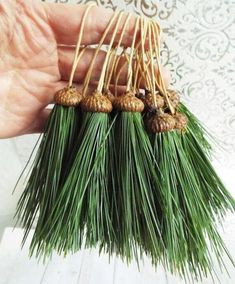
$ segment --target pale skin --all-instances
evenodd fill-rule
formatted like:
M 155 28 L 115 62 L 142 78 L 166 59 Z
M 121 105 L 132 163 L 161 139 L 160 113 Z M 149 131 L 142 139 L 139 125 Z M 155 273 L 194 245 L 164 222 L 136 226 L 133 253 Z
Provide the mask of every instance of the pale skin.
M 86 8 L 86 5 L 70 5 L 45 3 L 32 0 L 11 0 L 0 2 L 0 28 L 1 32 L 0 53 L 0 138 L 6 138 L 43 131 L 47 119 L 50 111 L 47 106 L 53 102 L 55 92 L 67 85 L 73 61 L 75 47 L 77 39 L 82 16 Z M 113 15 L 113 11 L 98 7 L 92 7 L 86 22 L 82 44 L 89 45 L 98 43 L 110 19 Z M 74 79 L 74 83 L 80 90 L 94 53 L 94 49 L 88 49 L 81 58 Z M 104 52 L 100 52 L 95 64 L 95 68 L 91 80 L 90 90 L 92 90 L 96 84 L 99 77 L 105 56 Z M 132 42 L 132 37 L 135 25 L 135 16 L 133 16 L 126 30 L 122 44 L 125 46 L 130 46 Z M 169 83 L 169 73 L 165 69 L 162 73 L 167 86 Z M 120 79 L 120 84 L 125 86 L 126 80 L 125 72 Z M 105 42 L 108 43 L 112 34 L 110 32 Z

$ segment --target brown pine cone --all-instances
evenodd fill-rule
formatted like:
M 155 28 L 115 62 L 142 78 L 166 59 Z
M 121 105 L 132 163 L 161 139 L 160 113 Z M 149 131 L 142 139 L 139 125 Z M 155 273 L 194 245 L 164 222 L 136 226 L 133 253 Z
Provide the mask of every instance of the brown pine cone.
M 92 95 L 89 95 L 83 98 L 83 99 L 81 102 L 81 107 L 84 111 L 89 112 L 93 112 L 110 113 L 112 110 L 112 104 L 108 98 L 102 94 L 96 91 L 94 91 Z
M 167 90 L 167 93 L 171 104 L 174 109 L 177 107 L 180 101 L 180 97 L 178 93 L 179 92 L 177 92 L 173 90 Z
M 55 98 L 55 103 L 60 105 L 67 106 L 71 106 L 75 107 L 76 106 L 80 103 L 82 99 L 82 95 L 81 94 L 76 88 L 72 86 L 73 87 L 66 87 L 62 89 L 57 92 L 56 91 Z
M 121 111 L 130 112 L 142 112 L 144 109 L 144 103 L 134 95 L 135 94 L 131 92 L 127 92 L 121 96 L 115 98 L 115 99 L 113 102 L 114 107 L 119 110 Z
M 151 132 L 156 133 L 165 132 L 173 130 L 175 125 L 175 120 L 173 116 L 169 114 L 165 113 L 161 113 L 163 114 L 157 114 L 152 117 L 149 121 L 148 123 L 148 127 Z
M 164 99 L 160 94 L 156 93 L 154 94 L 150 92 L 148 92 L 144 97 L 142 100 L 144 103 L 146 107 L 151 109 L 154 108 L 158 108 L 158 109 L 163 107 L 165 103 L 164 100 Z M 155 104 L 156 101 L 156 106 Z
M 182 130 L 184 130 L 187 126 L 188 120 L 187 116 L 181 113 L 177 112 L 174 116 L 175 120 L 175 129 Z

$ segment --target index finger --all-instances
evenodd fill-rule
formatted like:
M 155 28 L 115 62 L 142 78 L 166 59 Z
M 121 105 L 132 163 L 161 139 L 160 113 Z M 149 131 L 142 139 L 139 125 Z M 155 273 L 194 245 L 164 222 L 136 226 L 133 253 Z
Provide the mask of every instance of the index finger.
M 53 31 L 58 44 L 72 45 L 76 44 L 81 23 L 84 13 L 86 9 L 87 5 L 64 4 L 47 3 L 43 2 L 44 8 L 47 14 L 48 23 L 49 23 Z M 90 45 L 99 43 L 100 40 L 109 22 L 114 15 L 113 11 L 101 7 L 93 6 L 87 16 L 82 39 L 82 45 Z M 125 46 L 130 46 L 132 42 L 136 21 L 136 16 L 132 15 L 126 27 L 121 45 Z M 116 44 L 118 41 L 121 33 L 126 21 L 128 14 L 125 14 L 122 18 L 121 22 L 119 26 L 116 38 Z M 108 33 L 105 39 L 104 44 L 108 44 L 112 36 L 112 31 L 115 27 L 114 24 L 112 28 Z M 140 30 L 137 33 L 137 40 L 140 35 Z

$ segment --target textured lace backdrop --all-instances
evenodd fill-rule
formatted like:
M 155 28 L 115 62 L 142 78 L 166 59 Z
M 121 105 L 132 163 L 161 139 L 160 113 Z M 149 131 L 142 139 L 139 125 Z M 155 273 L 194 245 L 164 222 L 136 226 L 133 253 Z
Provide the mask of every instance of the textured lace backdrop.
M 80 3 L 96 2 L 97 4 L 114 10 L 118 8 L 153 18 L 160 22 L 164 32 L 165 44 L 162 52 L 164 56 L 164 63 L 171 70 L 172 76 L 172 84 L 183 93 L 183 99 L 194 113 L 198 116 L 221 143 L 225 151 L 217 150 L 215 155 L 219 159 L 221 163 L 227 166 L 235 165 L 235 0 L 208 0 L 206 1 L 192 0 L 96 0 L 46 0 L 46 2 L 68 3 Z M 21 139 L 17 138 L 17 143 L 20 147 L 24 147 Z M 28 150 L 24 152 L 28 154 Z M 23 155 L 23 159 L 27 158 Z

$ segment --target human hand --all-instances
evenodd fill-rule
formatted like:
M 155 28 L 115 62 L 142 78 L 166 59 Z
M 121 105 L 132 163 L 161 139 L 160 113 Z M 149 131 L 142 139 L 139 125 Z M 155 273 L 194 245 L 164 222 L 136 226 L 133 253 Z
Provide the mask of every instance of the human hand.
M 0 27 L 1 33 L 0 58 L 0 138 L 7 138 L 29 133 L 41 132 L 49 115 L 50 110 L 45 108 L 53 101 L 55 92 L 67 85 L 73 61 L 75 46 L 77 39 L 82 16 L 86 7 L 85 5 L 55 4 L 46 3 L 29 0 L 8 0 L 0 3 Z M 82 44 L 89 45 L 98 43 L 110 19 L 113 15 L 112 11 L 102 8 L 96 7 L 92 7 L 86 22 Z M 94 54 L 94 50 L 90 47 L 82 56 L 75 74 L 74 80 L 79 90 L 82 88 L 82 83 Z M 105 56 L 105 52 L 100 52 L 95 63 L 91 84 L 96 83 L 99 77 Z M 135 16 L 133 16 L 126 30 L 122 44 L 126 46 L 130 46 L 135 25 Z M 164 78 L 167 84 L 169 83 L 169 76 L 168 72 L 164 71 Z M 112 34 L 110 31 L 106 39 L 106 43 L 108 43 Z M 125 80 L 125 76 L 120 80 Z

